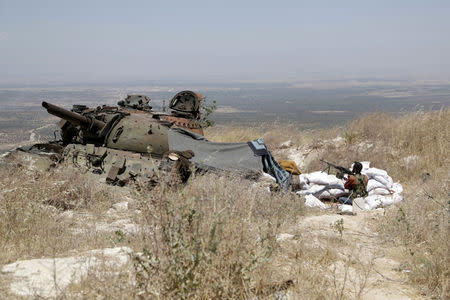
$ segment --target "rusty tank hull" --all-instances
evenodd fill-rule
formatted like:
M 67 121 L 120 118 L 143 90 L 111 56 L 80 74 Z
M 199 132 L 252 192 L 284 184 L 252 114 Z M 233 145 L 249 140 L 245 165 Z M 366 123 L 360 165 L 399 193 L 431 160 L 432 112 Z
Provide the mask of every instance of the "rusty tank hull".
M 150 98 L 142 95 L 129 95 L 116 106 L 103 106 L 92 108 L 81 105 L 74 105 L 70 111 L 47 102 L 42 102 L 42 106 L 51 114 L 61 118 L 59 125 L 61 139 L 16 149 L 5 155 L 2 159 L 6 164 L 24 165 L 29 168 L 45 171 L 55 167 L 71 167 L 91 172 L 105 179 L 106 183 L 121 185 L 139 179 L 154 185 L 160 177 L 169 173 L 174 180 L 180 182 L 186 181 L 189 176 L 189 160 L 193 154 L 185 151 L 170 151 L 168 143 L 168 129 L 173 128 L 181 128 L 202 135 L 203 131 L 200 125 L 200 102 L 203 98 L 200 94 L 189 91 L 182 91 L 174 96 L 170 102 L 170 113 L 154 112 L 150 104 Z
M 4 157 L 7 163 L 26 165 L 30 168 L 48 169 L 59 166 L 79 168 L 104 178 L 108 184 L 122 185 L 139 180 L 146 182 L 151 187 L 168 173 L 175 183 L 185 182 L 193 170 L 222 172 L 226 174 L 236 174 L 250 179 L 256 179 L 264 172 L 272 175 L 284 190 L 290 186 L 292 176 L 277 163 L 262 139 L 241 143 L 216 143 L 209 141 L 202 135 L 200 107 L 201 95 L 190 91 L 182 91 L 174 96 L 170 102 L 171 113 L 162 113 L 154 112 L 149 104 L 150 98 L 139 95 L 130 95 L 115 106 L 103 106 L 92 108 L 81 105 L 74 105 L 71 111 L 43 101 L 42 106 L 51 114 L 61 118 L 59 126 L 62 139 L 17 149 Z

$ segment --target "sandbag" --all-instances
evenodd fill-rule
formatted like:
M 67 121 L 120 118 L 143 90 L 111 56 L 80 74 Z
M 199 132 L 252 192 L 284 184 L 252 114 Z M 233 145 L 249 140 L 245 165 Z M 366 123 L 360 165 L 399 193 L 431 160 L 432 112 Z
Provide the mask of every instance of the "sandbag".
M 362 164 L 363 168 L 363 170 L 366 170 L 370 168 L 370 162 L 368 161 L 361 161 L 363 162 L 359 162 Z
M 325 185 L 338 184 L 342 185 L 342 181 L 335 176 L 333 175 L 329 175 L 324 172 L 318 171 L 313 173 L 305 174 L 305 176 L 310 184 L 311 183 L 322 185 Z
M 382 201 L 381 199 L 385 196 L 376 195 L 373 195 L 365 197 L 365 210 L 372 210 L 382 206 Z
M 313 194 L 316 198 L 321 199 L 327 199 L 331 198 L 331 195 L 329 191 L 328 190 L 324 190 Z
M 392 196 L 394 202 L 393 203 L 395 204 L 402 201 L 403 199 L 404 198 L 400 195 L 396 193 Z
M 381 205 L 384 207 L 389 206 L 393 204 L 394 204 L 394 198 L 392 197 L 385 197 L 379 200 L 381 200 Z
M 342 213 L 353 213 L 353 206 L 351 205 L 345 204 L 342 204 L 338 205 L 338 210 Z
M 398 183 L 394 183 L 392 187 L 392 190 L 395 192 L 393 193 L 399 194 L 403 192 L 403 188 L 401 184 L 397 182 Z
M 387 175 L 388 176 L 382 176 L 378 175 L 372 178 L 379 182 L 383 184 L 384 186 L 388 188 L 392 188 L 393 182 L 392 178 L 391 177 Z
M 336 197 L 336 198 L 339 197 L 343 196 L 348 194 L 348 190 L 336 189 L 332 189 L 328 190 L 331 196 Z
M 361 162 L 363 169 L 361 173 L 366 175 L 369 179 L 367 186 L 369 194 L 366 198 L 355 198 L 353 201 L 354 205 L 359 200 L 358 209 L 372 210 L 377 208 L 391 205 L 400 202 L 404 198 L 399 194 L 404 190 L 400 183 L 393 183 L 392 179 L 385 170 L 374 168 L 370 168 L 370 162 Z M 343 185 L 343 181 L 333 175 L 329 175 L 324 172 L 315 172 L 307 174 L 301 174 L 299 177 L 302 190 L 296 193 L 308 197 L 309 201 L 307 206 L 316 207 L 329 208 L 318 199 L 323 199 L 338 198 L 347 194 L 348 192 Z
M 276 178 L 267 173 L 263 172 L 262 173 L 262 178 L 267 179 L 269 181 L 276 182 Z
M 318 193 L 316 192 L 322 191 L 324 190 L 326 186 L 323 185 L 311 184 L 309 189 L 305 192 L 309 192 L 311 194 Z
M 362 173 L 367 176 L 368 176 L 369 180 L 371 178 L 375 178 L 375 176 L 379 176 L 386 177 L 388 176 L 388 173 L 384 170 L 376 168 L 370 168 L 366 170 L 364 170 L 360 173 Z
M 387 189 L 387 186 L 374 179 L 369 179 L 367 185 L 367 191 L 369 192 L 373 190 L 378 188 L 382 188 Z
M 391 195 L 392 193 L 392 192 L 385 188 L 376 188 L 372 190 L 367 194 L 372 195 Z
M 318 207 L 324 209 L 328 209 L 329 207 L 328 205 L 322 202 L 314 196 L 312 195 L 306 195 L 305 198 L 305 206 L 312 207 Z
M 301 173 L 301 172 L 295 162 L 290 160 L 283 160 L 278 162 L 278 164 L 284 169 L 290 173 L 294 175 L 300 175 Z
M 309 189 L 310 187 L 308 183 L 309 183 L 307 177 L 303 174 L 301 174 L 300 176 L 299 174 L 300 189 L 305 190 Z
M 375 209 L 379 207 L 385 207 L 399 202 L 403 200 L 403 197 L 398 194 L 395 194 L 391 196 L 375 195 L 370 195 L 366 197 L 365 198 L 365 208 L 366 210 L 370 210 Z
M 348 190 L 346 190 L 340 186 L 339 185 L 335 185 L 321 186 L 322 188 L 319 190 L 316 188 L 321 187 L 316 185 L 314 188 L 315 192 L 312 194 L 316 197 L 320 199 L 324 199 L 337 198 L 348 194 Z M 311 191 L 311 190 L 312 189 L 308 190 Z

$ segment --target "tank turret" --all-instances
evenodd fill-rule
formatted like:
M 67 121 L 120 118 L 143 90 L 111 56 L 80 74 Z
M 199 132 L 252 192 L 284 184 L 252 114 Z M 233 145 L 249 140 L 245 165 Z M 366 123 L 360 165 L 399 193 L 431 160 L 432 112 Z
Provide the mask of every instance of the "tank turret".
M 118 102 L 118 107 L 104 106 L 91 108 L 81 105 L 74 105 L 72 112 L 47 102 L 42 102 L 42 106 L 51 114 L 63 119 L 60 125 L 63 143 L 90 144 L 116 149 L 161 156 L 168 151 L 168 128 L 173 127 L 178 127 L 193 131 L 198 134 L 204 134 L 199 124 L 201 95 L 190 91 L 184 91 L 177 94 L 170 103 L 171 114 L 153 112 L 149 103 L 151 98 L 140 95 L 129 95 L 123 100 Z

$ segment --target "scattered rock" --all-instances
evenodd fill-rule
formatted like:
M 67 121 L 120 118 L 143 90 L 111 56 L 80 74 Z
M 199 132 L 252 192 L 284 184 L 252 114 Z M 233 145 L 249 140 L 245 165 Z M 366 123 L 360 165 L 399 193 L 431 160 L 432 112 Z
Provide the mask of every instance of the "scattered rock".
M 91 270 L 96 267 L 102 266 L 111 267 L 119 267 L 124 265 L 129 262 L 132 249 L 127 247 L 120 247 L 88 251 L 81 255 L 77 256 L 61 258 L 49 258 L 25 260 L 19 261 L 6 265 L 1 269 L 2 275 L 7 276 L 11 278 L 10 288 L 13 293 L 18 295 L 39 298 L 55 297 L 61 293 L 70 283 L 79 282 Z
M 285 233 L 280 233 L 282 234 L 278 234 L 276 238 L 277 242 L 282 242 L 284 241 L 293 239 L 295 236 L 291 234 Z
M 74 211 L 72 210 L 67 210 L 65 211 L 60 215 L 64 218 L 68 219 L 72 219 L 74 216 Z
M 107 223 L 99 222 L 101 223 L 96 223 L 95 226 L 96 231 L 107 232 L 113 232 L 120 231 L 126 234 L 132 234 L 130 235 L 136 234 L 140 232 L 141 228 L 138 224 L 135 223 L 131 220 L 127 218 L 128 219 L 120 219 L 111 223 Z
M 281 143 L 279 148 L 284 149 L 289 148 L 293 146 L 293 142 L 291 140 L 287 140 L 289 141 L 286 141 L 282 143 Z
M 344 138 L 340 136 L 337 137 L 332 140 L 332 144 L 336 147 L 341 147 L 345 146 L 346 142 Z
M 124 202 L 114 203 L 112 207 L 118 212 L 124 212 L 128 210 L 128 202 L 126 201 L 122 201 Z
M 413 170 L 418 165 L 420 161 L 420 157 L 416 155 L 413 155 L 405 157 L 402 159 L 405 166 L 407 170 Z

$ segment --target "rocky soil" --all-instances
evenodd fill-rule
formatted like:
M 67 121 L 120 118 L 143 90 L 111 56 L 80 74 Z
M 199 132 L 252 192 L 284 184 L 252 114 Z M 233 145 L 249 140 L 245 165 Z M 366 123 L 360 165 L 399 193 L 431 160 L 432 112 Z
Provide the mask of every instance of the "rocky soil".
M 423 299 L 419 290 L 407 283 L 408 270 L 403 268 L 398 258 L 397 249 L 389 247 L 376 233 L 375 226 L 379 217 L 384 213 L 384 209 L 367 212 L 359 212 L 355 215 L 340 215 L 334 210 L 312 210 L 308 216 L 298 221 L 296 225 L 278 235 L 277 241 L 287 256 L 301 243 L 306 244 L 312 249 L 334 248 L 338 254 L 339 259 L 335 262 L 327 273 L 337 292 L 336 298 L 346 297 L 364 299 Z M 132 249 L 128 247 L 118 247 L 114 248 L 97 249 L 55 257 L 51 256 L 17 261 L 0 267 L 2 285 L 8 289 L 6 297 L 23 296 L 27 298 L 52 298 L 64 294 L 67 286 L 78 282 L 91 272 L 100 272 L 103 268 L 123 270 L 129 267 L 131 256 L 141 249 Z M 142 228 L 138 220 L 141 213 L 136 207 L 135 201 L 126 189 L 120 189 L 121 201 L 112 204 L 101 217 L 69 210 L 60 213 L 61 222 L 66 222 L 74 232 L 86 230 L 86 223 L 93 224 L 88 228 L 95 232 L 113 233 L 119 231 L 129 236 L 136 235 L 151 228 Z M 322 157 L 325 145 L 318 147 L 292 147 L 292 143 L 286 142 L 274 154 L 287 157 L 297 163 L 301 169 L 312 161 Z M 284 292 L 274 294 L 274 298 L 296 299 L 296 294 L 288 289 Z M 334 145 L 345 142 L 341 137 L 329 142 Z

